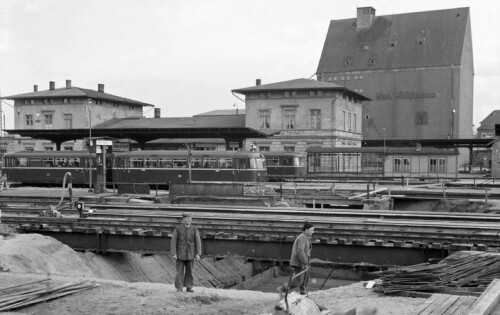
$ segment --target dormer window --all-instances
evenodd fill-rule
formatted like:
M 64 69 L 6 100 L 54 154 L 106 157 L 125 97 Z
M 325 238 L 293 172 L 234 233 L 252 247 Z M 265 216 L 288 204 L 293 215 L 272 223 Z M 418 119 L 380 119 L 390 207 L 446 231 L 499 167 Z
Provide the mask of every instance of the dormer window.
M 375 65 L 376 63 L 376 59 L 372 58 L 370 59 L 369 60 L 369 65 Z

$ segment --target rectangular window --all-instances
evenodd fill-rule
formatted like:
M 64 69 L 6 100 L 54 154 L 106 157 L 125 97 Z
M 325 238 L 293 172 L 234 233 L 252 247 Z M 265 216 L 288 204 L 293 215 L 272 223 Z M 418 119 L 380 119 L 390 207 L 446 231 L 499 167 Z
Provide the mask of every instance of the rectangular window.
M 353 130 L 351 129 L 352 125 L 351 121 L 352 117 L 351 113 L 348 113 L 348 131 L 349 131 Z
M 410 164 L 410 159 L 408 158 L 403 158 L 403 162 L 402 169 L 403 172 L 409 172 L 411 171 Z
M 271 111 L 269 110 L 259 110 L 259 128 L 262 129 L 269 129 L 270 127 L 270 121 Z
M 313 130 L 317 130 L 321 129 L 321 110 L 315 109 L 311 109 L 310 112 L 310 128 Z
M 353 114 L 353 131 L 356 132 L 357 132 L 357 115 L 355 114 Z
M 295 152 L 295 147 L 293 146 L 284 146 L 284 152 Z
M 438 172 L 443 173 L 447 172 L 446 171 L 446 159 L 444 158 L 439 158 L 438 163 Z
M 396 172 L 401 172 L 401 159 L 399 158 L 394 158 L 393 161 L 393 171 Z
M 47 128 L 52 128 L 53 126 L 53 112 L 44 112 L 43 115 L 43 119 L 44 127 Z
M 219 158 L 218 161 L 218 168 L 232 168 L 233 160 L 232 158 Z
M 435 172 L 433 173 L 437 172 L 437 159 L 435 158 L 430 158 L 429 161 L 429 172 Z
M 33 126 L 33 115 L 25 115 L 26 126 Z
M 259 146 L 259 150 L 263 152 L 267 152 L 270 151 L 270 147 L 268 146 Z
M 73 147 L 64 147 L 64 151 L 73 151 Z
M 283 129 L 288 130 L 292 129 L 296 129 L 296 109 L 284 108 L 283 111 Z
M 64 118 L 65 128 L 68 129 L 72 129 L 72 114 L 64 114 Z
M 347 112 L 343 111 L 343 130 L 346 130 L 346 113 Z

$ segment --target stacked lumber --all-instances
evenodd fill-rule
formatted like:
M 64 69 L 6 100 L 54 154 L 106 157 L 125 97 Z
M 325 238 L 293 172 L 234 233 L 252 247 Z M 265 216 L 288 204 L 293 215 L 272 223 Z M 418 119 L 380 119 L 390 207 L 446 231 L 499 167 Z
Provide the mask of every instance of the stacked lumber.
M 436 264 L 425 263 L 377 273 L 380 277 L 380 283 L 376 285 L 376 290 L 385 294 L 394 294 L 404 292 L 449 292 L 448 288 L 462 288 L 461 291 L 473 292 L 473 290 L 466 288 L 485 288 L 494 278 L 500 278 L 500 255 L 494 255 L 486 253 L 478 253 L 466 257 L 462 257 L 455 259 L 448 259 Z
M 0 312 L 7 311 L 20 308 L 37 303 L 46 301 L 96 287 L 96 284 L 87 280 L 74 282 L 61 285 L 55 285 L 51 283 L 49 278 L 42 280 L 28 283 L 4 288 L 0 288 Z

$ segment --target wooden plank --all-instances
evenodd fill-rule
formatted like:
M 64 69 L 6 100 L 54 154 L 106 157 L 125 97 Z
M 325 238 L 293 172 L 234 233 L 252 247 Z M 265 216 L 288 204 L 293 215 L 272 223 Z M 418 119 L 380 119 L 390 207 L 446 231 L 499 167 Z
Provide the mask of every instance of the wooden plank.
M 476 301 L 472 307 L 469 314 L 472 315 L 488 315 L 496 308 L 500 301 L 500 279 L 494 279 L 479 298 Z
M 474 303 L 476 301 L 476 297 L 465 297 L 464 301 L 463 302 L 455 312 L 454 315 L 468 315 L 471 307 Z
M 439 294 L 434 294 L 430 299 L 429 297 L 430 303 L 426 304 L 428 303 L 423 303 L 428 305 L 424 305 L 425 307 L 417 312 L 414 314 L 423 315 L 430 315 L 437 308 L 447 299 L 449 295 Z
M 459 296 L 449 295 L 447 299 L 440 304 L 431 314 L 434 315 L 441 315 L 453 305 L 459 298 Z
M 459 296 L 455 303 L 446 310 L 443 314 L 444 315 L 449 315 L 458 314 L 457 311 L 468 298 L 469 297 L 463 296 Z

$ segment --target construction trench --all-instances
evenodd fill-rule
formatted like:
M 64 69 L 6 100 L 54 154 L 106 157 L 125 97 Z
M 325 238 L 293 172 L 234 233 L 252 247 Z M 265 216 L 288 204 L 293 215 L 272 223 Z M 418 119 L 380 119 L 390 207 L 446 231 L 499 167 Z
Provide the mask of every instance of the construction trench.
M 243 198 L 243 202 L 252 206 L 250 210 L 236 205 L 234 199 L 181 196 L 171 202 L 203 203 L 208 209 L 197 206 L 187 206 L 196 213 L 194 222 L 203 232 L 203 248 L 204 258 L 196 264 L 195 271 L 196 285 L 208 287 L 271 291 L 287 279 L 289 259 L 293 242 L 306 213 L 317 229 L 313 246 L 313 259 L 311 271 L 311 289 L 329 288 L 371 278 L 370 272 L 384 270 L 394 266 L 406 266 L 444 258 L 454 251 L 463 250 L 483 250 L 496 242 L 496 235 L 483 235 L 481 239 L 470 239 L 471 229 L 459 230 L 455 227 L 439 227 L 428 229 L 428 223 L 407 225 L 379 222 L 392 219 L 396 212 L 377 212 L 376 209 L 392 209 L 395 205 L 407 211 L 393 220 L 420 220 L 410 216 L 411 211 L 423 208 L 431 209 L 484 207 L 481 203 L 466 205 L 450 200 L 445 202 L 433 191 L 425 198 L 419 195 L 412 200 L 400 197 L 401 193 L 394 189 L 390 198 L 347 199 L 334 196 L 329 188 L 322 191 L 315 190 L 314 194 L 297 190 L 295 184 L 292 193 L 281 194 L 278 200 L 293 205 L 300 205 L 302 210 L 253 207 L 254 202 L 264 203 L 270 201 L 267 196 Z M 186 208 L 172 204 L 163 210 L 150 204 L 136 204 L 129 207 L 127 198 L 116 196 L 89 196 L 88 194 L 77 199 L 87 203 L 87 207 L 93 207 L 99 215 L 87 218 L 79 218 L 73 208 L 62 210 L 63 218 L 9 215 L 23 210 L 20 204 L 28 204 L 23 213 L 35 213 L 55 201 L 42 198 L 31 199 L 27 196 L 2 196 L 3 222 L 17 226 L 20 233 L 35 233 L 51 237 L 88 257 L 92 253 L 94 266 L 104 266 L 109 273 L 127 281 L 159 281 L 158 274 L 169 274 L 160 280 L 164 283 L 172 283 L 175 272 L 175 266 L 168 254 L 172 227 L 179 224 L 180 213 Z M 359 214 L 330 209 L 332 205 L 354 209 L 364 206 L 366 211 L 359 210 L 365 219 L 347 223 L 345 219 Z M 8 207 L 13 205 L 15 198 L 18 202 L 17 206 Z M 430 221 L 442 219 L 429 217 Z M 333 214 L 339 219 L 330 219 Z M 218 213 L 210 217 L 209 212 Z

